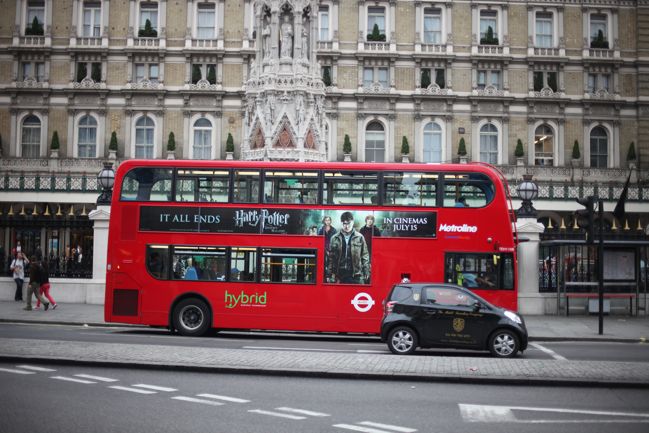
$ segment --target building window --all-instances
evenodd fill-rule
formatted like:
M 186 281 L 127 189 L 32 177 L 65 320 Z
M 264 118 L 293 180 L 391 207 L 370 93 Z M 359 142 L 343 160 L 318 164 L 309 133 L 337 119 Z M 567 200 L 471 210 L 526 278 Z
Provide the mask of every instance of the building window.
M 384 162 L 385 158 L 385 133 L 383 125 L 378 122 L 372 122 L 366 127 L 365 154 L 365 162 Z
M 154 135 L 155 125 L 152 119 L 147 116 L 144 116 L 136 121 L 135 136 L 135 158 L 142 158 L 149 159 L 154 157 Z
M 318 17 L 319 27 L 319 40 L 326 41 L 330 40 L 329 29 L 329 6 L 320 6 L 318 14 L 319 18 Z
M 549 48 L 553 47 L 553 13 L 549 12 L 536 12 L 536 39 L 535 46 L 543 48 Z
M 78 62 L 77 65 L 76 82 L 80 82 L 85 79 L 88 78 L 92 79 L 96 83 L 101 81 L 101 62 Z
M 481 127 L 480 132 L 480 161 L 492 164 L 498 164 L 498 131 L 495 125 L 488 123 Z
M 598 126 L 591 131 L 590 138 L 590 166 L 597 168 L 606 168 L 608 165 L 608 135 L 604 127 Z
M 363 83 L 364 87 L 368 87 L 372 86 L 375 82 L 380 83 L 383 88 L 389 88 L 388 77 L 388 68 L 382 67 L 365 67 L 363 73 Z
M 21 156 L 25 158 L 37 158 L 40 156 L 41 138 L 41 121 L 36 115 L 29 115 L 24 119 L 22 124 L 21 145 Z
M 322 79 L 325 86 L 328 87 L 332 85 L 331 71 L 332 67 L 329 65 L 325 65 L 327 66 L 322 66 Z
M 83 5 L 83 37 L 101 37 L 101 2 L 92 2 L 86 1 Z
M 215 4 L 211 3 L 201 3 L 197 5 L 197 39 L 215 39 L 216 37 L 215 27 L 216 19 Z
M 607 49 L 609 48 L 608 37 L 608 19 L 607 15 L 603 14 L 590 14 L 590 38 L 591 48 L 602 48 Z
M 367 12 L 367 26 L 368 40 L 373 41 L 377 41 L 372 36 L 374 29 L 375 24 L 378 28 L 378 31 L 381 36 L 378 40 L 381 41 L 386 41 L 386 31 L 385 24 L 386 20 L 384 7 L 368 7 Z
M 600 90 L 605 90 L 606 92 L 610 92 L 610 74 L 588 74 L 588 82 L 587 87 L 588 93 L 594 93 Z
M 25 29 L 25 36 L 34 35 L 44 35 L 45 11 L 45 4 L 44 0 L 31 0 L 27 2 Z
M 421 71 L 421 77 L 420 84 L 421 88 L 426 88 L 434 82 L 436 84 L 442 89 L 446 88 L 445 87 L 445 69 L 441 68 L 423 68 Z
M 553 130 L 547 125 L 540 125 L 535 132 L 534 144 L 535 156 L 535 165 L 542 166 L 552 166 L 553 164 L 554 141 Z
M 436 8 L 424 8 L 424 22 L 423 29 L 424 43 L 429 44 L 441 44 L 442 40 L 441 35 L 442 27 L 441 10 Z
M 159 76 L 159 65 L 157 64 L 140 63 L 135 65 L 135 82 L 139 83 L 145 80 L 148 80 L 152 82 L 158 82 Z
M 154 2 L 144 2 L 140 4 L 140 11 L 139 30 L 138 37 L 157 37 L 158 19 L 158 4 Z M 151 33 L 148 33 L 146 29 L 146 24 L 148 20 L 151 27 Z
M 484 89 L 488 86 L 492 86 L 497 89 L 501 89 L 501 72 L 497 70 L 478 70 L 477 77 L 477 89 Z
M 193 140 L 193 159 L 211 159 L 212 138 L 212 124 L 207 118 L 201 118 L 195 121 L 193 128 L 194 129 Z
M 26 80 L 31 78 L 38 82 L 45 82 L 45 62 L 21 62 L 22 68 L 22 81 Z
M 497 11 L 493 10 L 480 10 L 480 45 L 499 45 L 498 35 L 497 18 Z
M 557 92 L 557 73 L 550 71 L 533 71 L 533 79 L 534 91 L 538 92 L 545 88 L 550 88 L 553 92 Z
M 96 158 L 97 136 L 97 122 L 94 117 L 87 115 L 80 119 L 78 129 L 78 156 L 81 158 Z
M 424 127 L 423 154 L 423 162 L 438 163 L 442 161 L 442 129 L 437 123 L 431 122 Z
M 197 84 L 201 80 L 206 80 L 212 85 L 216 84 L 216 64 L 192 64 L 192 74 L 191 78 L 192 84 Z

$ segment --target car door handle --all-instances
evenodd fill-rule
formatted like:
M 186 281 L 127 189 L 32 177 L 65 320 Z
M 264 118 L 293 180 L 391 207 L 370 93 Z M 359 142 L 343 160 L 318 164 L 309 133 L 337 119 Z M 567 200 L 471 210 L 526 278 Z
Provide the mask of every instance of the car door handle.
M 433 310 L 426 310 L 426 314 L 429 315 L 436 315 L 437 313 L 437 311 Z

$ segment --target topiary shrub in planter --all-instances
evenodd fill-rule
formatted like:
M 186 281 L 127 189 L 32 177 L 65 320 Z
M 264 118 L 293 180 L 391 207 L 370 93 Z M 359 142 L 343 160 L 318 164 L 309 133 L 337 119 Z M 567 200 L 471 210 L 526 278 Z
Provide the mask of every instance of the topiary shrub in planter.
M 374 24 L 372 32 L 366 36 L 368 41 L 381 42 L 385 42 L 386 40 L 386 36 L 385 34 L 381 34 L 379 29 L 378 24 Z
M 44 32 L 43 25 L 38 21 L 38 17 L 35 16 L 30 27 L 26 27 L 25 31 L 25 35 L 28 36 L 43 36 Z
M 592 48 L 605 49 L 609 49 L 609 42 L 605 40 L 604 35 L 602 30 L 600 28 L 596 37 L 593 41 L 591 41 L 590 47 Z
M 572 159 L 575 160 L 579 160 L 581 156 L 580 153 L 579 144 L 578 140 L 575 140 L 573 145 L 572 154 Z
M 322 78 L 323 82 L 326 87 L 330 87 L 332 84 L 332 82 L 330 74 L 330 69 L 328 66 L 324 66 L 326 67 L 323 67 L 323 73 Z
M 423 69 L 421 73 L 421 88 L 426 89 L 431 83 L 430 69 Z
M 170 132 L 169 135 L 166 148 L 167 152 L 167 159 L 174 159 L 175 157 L 176 144 L 175 141 L 175 136 L 173 132 Z
M 158 36 L 157 30 L 153 29 L 152 26 L 151 22 L 148 18 L 145 23 L 145 25 L 144 29 L 140 29 L 138 33 L 138 37 L 147 37 L 154 38 Z
M 50 157 L 53 158 L 58 158 L 59 154 L 60 144 L 58 133 L 56 130 L 53 133 L 50 148 Z
M 480 39 L 480 45 L 499 45 L 499 39 L 496 37 L 494 37 L 493 30 L 491 26 L 489 26 L 486 33 L 485 37 Z
M 108 148 L 109 152 L 109 159 L 116 159 L 118 149 L 118 145 L 117 136 L 115 131 L 111 132 L 111 137 Z
M 228 136 L 226 140 L 226 144 L 225 148 L 226 152 L 226 159 L 231 160 L 233 159 L 234 148 L 234 144 L 233 137 L 231 133 L 228 133 Z
M 352 145 L 348 134 L 345 134 L 345 136 L 343 146 L 344 161 L 351 161 L 351 159 Z
M 627 160 L 629 167 L 635 167 L 635 163 L 637 156 L 636 157 L 635 145 L 633 141 L 632 141 L 629 146 L 628 152 L 627 155 Z

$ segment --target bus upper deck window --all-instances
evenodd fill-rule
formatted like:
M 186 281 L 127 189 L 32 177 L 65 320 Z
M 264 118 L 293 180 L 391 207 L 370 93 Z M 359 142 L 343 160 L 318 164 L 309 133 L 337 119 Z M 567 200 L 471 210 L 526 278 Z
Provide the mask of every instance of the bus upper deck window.
M 483 207 L 490 203 L 494 198 L 495 190 L 493 182 L 485 175 L 481 173 L 460 174 L 444 173 L 443 207 Z
M 120 199 L 126 201 L 171 201 L 172 169 L 145 167 L 139 167 L 131 170 L 124 177 L 121 187 L 121 192 Z
M 237 170 L 234 172 L 233 187 L 233 203 L 259 203 L 260 179 L 260 172 L 257 170 Z
M 323 204 L 337 204 L 347 205 L 351 204 L 360 205 L 375 205 L 379 204 L 378 198 L 378 173 L 372 172 L 324 172 L 323 195 Z
M 406 172 L 393 172 L 391 173 L 385 173 L 383 178 L 384 190 L 384 195 L 383 204 L 388 205 L 411 206 L 436 206 L 436 196 L 438 175 L 434 173 Z
M 175 201 L 192 202 L 204 202 L 225 203 L 228 201 L 229 179 L 229 172 L 225 170 L 193 169 L 182 169 L 177 172 L 175 195 Z
M 278 203 L 282 204 L 295 203 L 316 204 L 318 195 L 318 172 L 306 172 L 282 170 L 269 170 L 265 172 L 263 203 Z

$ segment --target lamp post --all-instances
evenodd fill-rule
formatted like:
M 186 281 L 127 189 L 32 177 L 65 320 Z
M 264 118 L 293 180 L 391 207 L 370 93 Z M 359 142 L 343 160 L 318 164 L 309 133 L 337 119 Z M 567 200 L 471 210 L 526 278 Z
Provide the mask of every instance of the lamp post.
M 112 162 L 104 162 L 104 166 L 97 176 L 98 181 L 102 189 L 101 195 L 97 198 L 97 205 L 111 205 L 112 188 L 114 184 L 115 176 L 115 172 L 112 166 Z
M 517 210 L 517 216 L 520 218 L 536 218 L 536 211 L 531 202 L 538 197 L 538 186 L 532 179 L 532 175 L 527 174 L 523 176 L 523 180 L 517 187 L 517 191 L 518 195 L 522 201 L 521 207 Z

